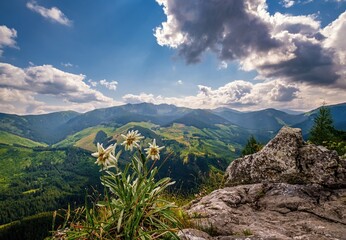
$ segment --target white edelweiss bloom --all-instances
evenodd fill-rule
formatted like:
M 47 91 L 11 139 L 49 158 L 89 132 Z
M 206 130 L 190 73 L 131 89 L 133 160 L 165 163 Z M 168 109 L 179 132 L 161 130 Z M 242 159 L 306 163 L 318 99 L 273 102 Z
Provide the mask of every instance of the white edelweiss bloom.
M 146 151 L 147 157 L 147 158 L 151 158 L 153 160 L 157 159 L 158 161 L 160 158 L 160 150 L 164 148 L 164 146 L 159 147 L 159 146 L 156 145 L 156 139 L 154 139 L 152 145 L 150 142 L 149 144 L 149 148 L 143 149 Z
M 97 152 L 91 154 L 92 156 L 97 158 L 96 162 L 95 163 L 102 166 L 103 167 L 108 168 L 115 164 L 117 162 L 117 158 L 113 155 L 115 155 L 115 152 L 116 144 L 108 146 L 106 149 L 104 149 L 102 144 L 97 143 Z
M 138 130 L 135 131 L 133 130 L 129 131 L 128 132 L 126 135 L 122 134 L 120 135 L 126 140 L 120 145 L 125 145 L 125 150 L 133 150 L 133 146 L 137 147 L 138 148 L 140 147 L 138 143 L 140 140 L 144 138 L 139 132 L 138 134 Z

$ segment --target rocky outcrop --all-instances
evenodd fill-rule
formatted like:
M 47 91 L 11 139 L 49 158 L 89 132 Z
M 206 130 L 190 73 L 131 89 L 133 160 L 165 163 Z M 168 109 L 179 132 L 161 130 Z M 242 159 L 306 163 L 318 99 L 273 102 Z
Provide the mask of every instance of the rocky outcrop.
M 275 138 L 270 141 L 260 152 L 237 159 L 230 164 L 226 171 L 226 186 L 233 186 L 243 184 L 270 182 L 275 182 L 297 184 L 319 184 L 328 187 L 338 188 L 346 186 L 346 160 L 340 159 L 335 151 L 330 151 L 321 146 L 316 146 L 312 144 L 306 144 L 303 140 L 300 129 L 284 127 L 280 131 Z
M 199 239 L 243 239 L 240 237 L 247 237 L 253 239 L 346 239 L 346 190 L 329 190 L 318 185 L 307 186 L 305 185 L 295 185 L 284 183 L 271 183 L 267 184 L 259 183 L 260 184 L 243 185 L 221 189 L 215 191 L 202 199 L 191 204 L 188 208 L 187 212 L 190 217 L 193 224 L 198 228 L 204 231 L 210 235 Z
M 198 229 L 185 229 L 179 233 L 180 238 L 188 240 L 219 239 L 312 239 L 346 239 L 346 162 L 338 157 L 336 153 L 321 147 L 305 143 L 302 138 L 300 129 L 283 128 L 276 137 L 272 140 L 258 153 L 235 160 L 228 168 L 226 174 L 226 187 L 215 191 L 208 195 L 192 202 L 185 208 L 193 226 Z

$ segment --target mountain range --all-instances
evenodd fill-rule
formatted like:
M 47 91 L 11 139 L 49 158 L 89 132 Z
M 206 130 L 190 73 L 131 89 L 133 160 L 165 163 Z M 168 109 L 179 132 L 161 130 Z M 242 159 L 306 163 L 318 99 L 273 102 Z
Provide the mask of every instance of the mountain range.
M 285 125 L 302 128 L 305 138 L 312 126 L 318 109 L 299 114 L 289 114 L 285 112 L 274 109 L 267 109 L 250 112 L 241 112 L 226 108 L 219 108 L 211 110 L 199 109 L 192 109 L 165 104 L 157 105 L 146 103 L 139 104 L 130 104 L 108 108 L 98 109 L 81 114 L 76 112 L 68 111 L 39 115 L 26 115 L 22 116 L 11 114 L 0 113 L 0 130 L 25 138 L 50 145 L 54 144 L 62 140 L 71 135 L 88 128 L 101 125 L 106 125 L 115 127 L 119 127 L 131 122 L 148 122 L 161 127 L 166 128 L 171 126 L 175 123 L 195 127 L 199 129 L 217 129 L 218 125 L 231 126 L 241 129 L 243 133 L 258 135 L 265 140 Z M 331 111 L 333 117 L 335 128 L 342 130 L 346 130 L 346 103 L 328 106 Z
M 226 108 L 220 108 L 211 110 L 183 108 L 165 104 L 157 105 L 146 103 L 140 103 L 93 110 L 85 113 L 80 113 L 69 111 L 38 115 L 28 115 L 22 116 L 11 114 L 0 113 L 0 225 L 27 216 L 41 212 L 54 210 L 61 207 L 66 208 L 69 202 L 80 203 L 84 201 L 85 189 L 90 188 L 102 190 L 102 186 L 98 186 L 100 173 L 90 153 L 96 150 L 96 143 L 100 141 L 106 148 L 109 144 L 121 143 L 124 139 L 120 136 L 130 130 L 137 130 L 146 138 L 142 144 L 144 148 L 155 138 L 159 146 L 165 146 L 161 155 L 162 160 L 157 163 L 164 162 L 159 171 L 159 177 L 170 176 L 176 183 L 173 190 L 188 194 L 198 192 L 200 187 L 214 175 L 220 173 L 228 166 L 231 161 L 239 156 L 243 147 L 251 135 L 264 144 L 275 135 L 280 128 L 285 125 L 302 128 L 306 139 L 319 109 L 299 114 L 290 114 L 279 110 L 271 109 L 249 112 L 241 112 Z M 331 111 L 336 129 L 346 130 L 346 103 L 328 106 Z M 122 166 L 127 162 L 132 153 L 123 151 L 118 163 Z M 118 144 L 117 151 L 122 148 Z

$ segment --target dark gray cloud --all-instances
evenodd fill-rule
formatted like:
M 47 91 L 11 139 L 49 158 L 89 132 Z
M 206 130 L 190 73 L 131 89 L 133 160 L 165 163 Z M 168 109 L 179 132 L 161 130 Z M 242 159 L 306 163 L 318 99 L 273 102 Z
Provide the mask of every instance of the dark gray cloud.
M 187 39 L 179 46 L 179 54 L 185 58 L 188 63 L 194 63 L 200 61 L 202 53 L 208 50 L 212 50 L 222 59 L 232 60 L 241 58 L 248 55 L 251 51 L 265 51 L 279 46 L 280 42 L 274 39 L 270 36 L 268 26 L 260 18 L 253 13 L 251 8 L 257 6 L 261 1 L 255 0 L 251 1 L 235 0 L 231 1 L 217 0 L 204 1 L 198 0 L 173 0 L 171 1 L 165 1 L 166 14 L 175 18 L 175 20 L 170 29 L 161 34 L 158 29 L 156 33 L 157 38 L 164 38 L 170 35 L 169 30 L 182 32 Z
M 340 77 L 337 73 L 337 67 L 333 60 L 334 53 L 330 51 L 332 50 L 325 49 L 319 44 L 315 44 L 310 42 L 298 41 L 295 43 L 296 49 L 294 52 L 295 57 L 286 61 L 280 61 L 276 63 L 270 64 L 266 64 L 259 66 L 257 70 L 266 72 L 265 76 L 272 78 L 283 78 L 287 79 L 291 81 L 300 82 L 304 82 L 312 84 L 323 85 L 329 85 L 335 83 Z
M 270 86 L 271 84 L 268 85 L 271 87 L 270 94 L 270 100 L 280 102 L 289 102 L 295 99 L 300 90 L 295 86 L 289 85 L 285 85 L 281 83 L 277 83 L 277 82 L 272 86 Z
M 319 22 L 312 16 L 294 16 L 277 13 L 271 16 L 267 10 L 266 0 L 235 0 L 231 1 L 217 0 L 204 1 L 200 0 L 156 0 L 162 5 L 167 16 L 167 21 L 157 28 L 155 34 L 159 45 L 177 48 L 180 55 L 189 63 L 196 63 L 201 60 L 203 53 L 207 51 L 213 51 L 221 61 L 239 61 L 243 70 L 256 70 L 262 79 L 285 80 L 292 82 L 300 82 L 312 85 L 335 85 L 340 81 L 342 64 L 338 64 L 335 60 L 338 54 L 338 49 L 326 46 L 328 36 L 324 35 Z M 338 31 L 336 27 L 332 29 Z

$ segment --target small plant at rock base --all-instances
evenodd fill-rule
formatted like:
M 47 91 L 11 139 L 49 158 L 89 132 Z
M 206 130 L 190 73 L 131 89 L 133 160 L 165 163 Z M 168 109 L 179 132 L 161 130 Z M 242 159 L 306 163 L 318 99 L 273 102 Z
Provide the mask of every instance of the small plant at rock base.
M 125 140 L 122 145 L 125 145 L 125 150 L 132 151 L 134 147 L 137 152 L 132 158 L 130 163 L 122 170 L 118 167 L 118 161 L 121 151 L 115 156 L 115 151 L 116 145 L 112 145 L 105 149 L 98 143 L 98 152 L 91 154 L 97 158 L 96 164 L 101 165 L 101 170 L 104 174 L 101 177 L 101 182 L 105 187 L 105 196 L 103 201 L 94 202 L 90 208 L 86 202 L 85 207 L 76 209 L 72 214 L 69 210 L 68 212 L 65 223 L 59 230 L 53 233 L 53 239 L 122 239 L 126 240 L 139 239 L 157 239 L 161 238 L 178 239 L 176 233 L 180 226 L 179 218 L 176 214 L 176 206 L 162 197 L 165 190 L 174 183 L 170 178 L 155 179 L 159 169 L 155 166 L 156 161 L 160 159 L 160 152 L 163 148 L 156 145 L 155 139 L 146 150 L 146 157 L 142 152 L 140 148 L 139 141 L 144 138 L 136 131 L 131 131 L 124 135 Z M 150 159 L 154 161 L 149 163 Z
M 249 229 L 244 229 L 242 232 L 244 236 L 249 236 L 253 235 L 252 231 Z
M 204 217 L 202 213 L 197 212 L 193 212 L 192 218 L 203 218 Z
M 225 180 L 223 172 L 222 172 L 218 169 L 212 166 L 210 166 L 210 170 L 205 177 L 204 175 L 203 178 L 203 182 L 200 187 L 199 190 L 199 192 L 195 194 L 194 195 L 195 198 L 200 198 L 207 195 L 213 191 L 224 187 L 224 182 Z
M 342 156 L 346 155 L 346 141 L 344 140 L 338 140 L 340 141 L 334 140 L 336 141 L 324 141 L 323 144 L 325 146 L 330 150 L 334 150 L 339 154 L 337 155 Z
M 175 208 L 175 212 L 177 217 L 178 218 L 182 228 L 184 229 L 189 228 L 193 228 L 194 226 L 194 225 L 191 220 L 187 213 L 180 208 L 176 209 Z
M 212 223 L 208 222 L 207 225 L 203 226 L 197 226 L 199 225 L 195 226 L 202 231 L 207 233 L 208 234 L 213 237 L 214 236 L 215 236 L 219 235 L 217 230 Z
M 244 229 L 240 231 L 233 232 L 232 236 L 233 235 L 237 238 L 235 239 L 239 239 L 236 237 L 241 237 L 242 240 L 244 236 L 247 237 L 252 236 L 254 235 L 252 231 L 250 229 L 246 228 L 247 229 Z M 247 239 L 249 238 L 244 238 Z

